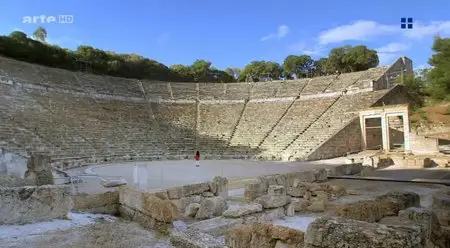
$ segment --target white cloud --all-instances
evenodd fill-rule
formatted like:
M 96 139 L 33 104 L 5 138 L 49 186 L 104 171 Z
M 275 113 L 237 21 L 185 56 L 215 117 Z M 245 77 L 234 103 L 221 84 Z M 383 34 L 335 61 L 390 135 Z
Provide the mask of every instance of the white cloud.
M 288 51 L 292 53 L 300 54 L 305 55 L 311 55 L 309 56 L 316 55 L 321 55 L 325 48 L 323 46 L 319 45 L 309 46 L 303 41 L 296 43 L 289 46 L 288 47 Z
M 450 21 L 432 21 L 429 25 L 425 25 L 420 22 L 418 22 L 414 23 L 413 29 L 408 29 L 403 31 L 405 32 L 402 34 L 408 38 L 418 39 L 421 39 L 425 37 L 430 37 L 434 36 L 438 34 L 443 35 L 449 35 L 450 33 Z
M 400 29 L 399 24 L 395 25 L 388 25 L 382 24 L 369 20 L 358 20 L 353 23 L 339 26 L 321 32 L 319 36 L 319 42 L 324 45 L 326 44 L 335 43 L 352 40 L 357 41 L 365 41 L 378 36 L 400 34 L 409 39 L 420 39 L 426 37 L 430 37 L 438 34 L 445 35 L 450 35 L 450 21 L 433 21 L 428 24 L 424 24 L 420 22 L 415 22 L 413 28 L 414 29 Z
M 286 25 L 281 25 L 277 28 L 277 32 L 275 33 L 270 34 L 262 38 L 261 37 L 261 41 L 265 41 L 273 39 L 281 39 L 288 35 L 290 32 L 290 28 Z
M 394 61 L 393 60 L 401 56 L 400 52 L 403 52 L 409 49 L 411 45 L 403 43 L 393 42 L 394 43 L 389 43 L 388 45 L 374 49 L 377 51 L 381 65 L 385 65 L 390 64 Z
M 157 43 L 161 45 L 165 43 L 169 40 L 170 36 L 168 33 L 164 33 L 160 35 L 159 35 L 156 41 L 157 41 Z
M 379 53 L 395 53 L 405 51 L 409 49 L 411 45 L 407 44 L 394 42 L 393 43 L 389 43 L 388 45 L 374 49 Z
M 376 22 L 367 20 L 358 20 L 351 24 L 339 26 L 325 31 L 321 32 L 319 36 L 319 43 L 324 44 L 336 43 L 349 40 L 367 40 L 372 37 L 380 35 L 391 34 L 399 31 L 400 29 L 398 25 L 386 25 L 380 24 Z

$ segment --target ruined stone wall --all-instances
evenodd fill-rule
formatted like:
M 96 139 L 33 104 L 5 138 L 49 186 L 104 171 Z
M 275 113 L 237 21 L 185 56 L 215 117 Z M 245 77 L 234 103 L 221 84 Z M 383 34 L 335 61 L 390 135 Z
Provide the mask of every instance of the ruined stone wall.
M 108 214 L 115 215 L 119 213 L 119 191 L 111 191 L 113 192 L 108 192 L 96 194 L 89 194 L 85 193 L 79 194 L 73 196 L 74 205 L 73 207 L 73 211 L 94 213 L 103 214 Z
M 411 152 L 414 154 L 426 154 L 439 153 L 438 140 L 439 139 L 433 138 L 429 138 L 415 134 L 414 132 L 410 132 L 410 138 Z
M 345 127 L 325 143 L 308 156 L 308 160 L 315 160 L 336 157 L 345 155 L 348 152 L 352 153 L 360 151 L 362 147 L 362 137 L 359 119 L 356 119 Z
M 44 185 L 46 186 L 5 187 L 0 187 L 0 224 L 19 224 L 51 220 L 57 218 L 65 218 L 70 211 L 73 205 L 70 186 Z
M 160 222 L 164 222 L 169 223 L 176 219 L 184 216 L 189 217 L 194 217 L 197 219 L 206 219 L 221 215 L 228 207 L 225 201 L 228 195 L 228 179 L 221 177 L 216 177 L 211 181 L 207 182 L 184 185 L 162 190 L 156 192 L 140 191 L 134 188 L 127 186 L 121 186 L 119 189 L 119 211 L 121 216 L 136 221 L 145 226 L 151 227 Z
M 252 182 L 248 183 L 245 188 L 244 194 L 246 201 L 252 201 L 261 196 L 267 193 L 270 185 L 278 185 L 283 186 L 288 189 L 288 188 L 293 186 L 295 181 L 304 182 L 322 182 L 326 181 L 328 175 L 352 175 L 357 174 L 361 172 L 363 168 L 362 164 L 358 163 L 353 164 L 345 164 L 333 167 L 327 170 L 323 169 L 320 169 L 309 171 L 291 172 L 293 173 L 271 175 L 261 176 L 257 178 Z

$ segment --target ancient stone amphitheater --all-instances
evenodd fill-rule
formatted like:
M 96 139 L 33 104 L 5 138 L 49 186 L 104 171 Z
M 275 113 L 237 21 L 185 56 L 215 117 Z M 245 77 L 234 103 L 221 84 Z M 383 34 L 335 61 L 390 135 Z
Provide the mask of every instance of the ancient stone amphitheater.
M 402 56 L 391 67 L 376 68 L 358 72 L 288 81 L 245 83 L 179 83 L 147 81 L 95 75 L 35 65 L 0 57 L 0 147 L 10 152 L 26 155 L 28 150 L 45 150 L 51 153 L 53 164 L 61 168 L 68 168 L 88 163 L 100 163 L 108 161 L 133 160 L 178 159 L 190 157 L 195 150 L 200 150 L 208 158 L 252 158 L 274 160 L 287 160 L 318 159 L 340 156 L 348 152 L 358 151 L 361 147 L 358 115 L 358 111 L 374 106 L 403 103 L 402 88 L 393 84 L 393 78 L 403 71 L 412 71 L 412 61 Z

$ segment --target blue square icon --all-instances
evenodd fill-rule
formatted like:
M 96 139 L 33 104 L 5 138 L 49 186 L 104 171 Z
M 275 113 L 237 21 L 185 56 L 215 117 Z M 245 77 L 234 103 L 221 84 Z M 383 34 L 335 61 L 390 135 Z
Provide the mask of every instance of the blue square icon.
M 413 29 L 413 18 L 409 17 L 409 18 L 402 17 L 401 20 L 401 29 Z

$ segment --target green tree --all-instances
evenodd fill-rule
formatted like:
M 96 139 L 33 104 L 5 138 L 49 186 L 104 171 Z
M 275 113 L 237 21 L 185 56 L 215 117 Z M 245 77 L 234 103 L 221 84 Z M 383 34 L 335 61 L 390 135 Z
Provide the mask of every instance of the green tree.
M 425 101 L 426 94 L 425 89 L 427 82 L 427 70 L 418 70 L 413 73 L 406 74 L 396 80 L 396 83 L 403 85 L 406 89 L 408 96 L 409 100 L 414 108 L 423 106 Z
M 27 39 L 27 35 L 24 33 L 20 31 L 14 31 L 10 33 L 9 37 L 14 38 L 12 39 L 22 40 Z
M 283 73 L 283 69 L 279 63 L 268 61 L 253 61 L 247 65 L 241 72 L 239 76 L 238 81 L 242 82 L 248 80 L 249 77 L 251 80 L 256 82 L 259 81 L 279 80 Z
M 432 67 L 428 74 L 430 82 L 427 89 L 432 99 L 437 100 L 450 100 L 450 38 L 444 38 L 436 37 L 432 48 L 435 53 L 431 57 L 428 62 Z
M 33 36 L 36 40 L 43 42 L 46 42 L 47 37 L 47 33 L 46 29 L 41 26 L 40 26 L 34 31 Z
M 379 62 L 378 56 L 376 51 L 369 49 L 366 46 L 360 45 L 356 46 L 346 46 L 335 48 L 331 50 L 328 57 L 328 61 L 329 71 L 338 71 L 341 73 L 353 72 L 365 70 L 378 66 Z
M 308 77 L 312 73 L 314 65 L 314 61 L 310 56 L 304 55 L 298 56 L 292 55 L 288 55 L 285 59 L 283 63 L 283 75 L 289 78 L 303 78 Z
M 333 72 L 329 70 L 328 59 L 326 58 L 321 58 L 319 59 L 314 61 L 313 72 L 313 76 L 323 76 Z

